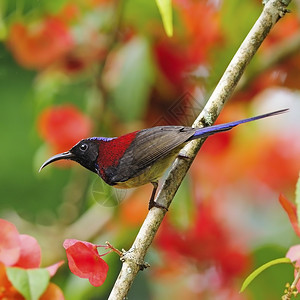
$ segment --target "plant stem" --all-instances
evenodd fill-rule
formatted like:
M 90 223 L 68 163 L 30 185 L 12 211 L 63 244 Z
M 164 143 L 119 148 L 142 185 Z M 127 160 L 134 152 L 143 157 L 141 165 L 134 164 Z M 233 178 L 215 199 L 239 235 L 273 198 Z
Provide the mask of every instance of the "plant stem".
M 107 241 L 106 242 L 107 248 L 112 250 L 112 251 L 116 253 L 121 257 L 123 256 L 123 252 L 117 249 Z
M 296 268 L 297 272 L 297 273 L 291 286 L 288 286 L 287 289 L 281 299 L 284 300 L 290 300 L 292 296 L 296 296 L 298 293 L 296 286 L 300 279 L 300 272 L 299 268 Z

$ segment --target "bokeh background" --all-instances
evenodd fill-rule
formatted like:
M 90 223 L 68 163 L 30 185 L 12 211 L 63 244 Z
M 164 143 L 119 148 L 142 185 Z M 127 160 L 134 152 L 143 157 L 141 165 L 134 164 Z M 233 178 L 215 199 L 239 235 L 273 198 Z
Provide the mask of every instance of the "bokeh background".
M 74 163 L 57 163 L 38 173 L 39 166 L 51 155 L 68 150 L 80 139 L 91 136 L 117 136 L 132 131 L 160 124 L 177 124 L 190 125 L 201 110 L 235 52 L 262 10 L 262 2 L 254 0 L 207 1 L 173 0 L 174 37 L 167 37 L 155 1 L 129 0 L 125 1 L 93 0 L 0 0 L 0 118 L 1 122 L 0 179 L 0 217 L 13 222 L 21 233 L 31 234 L 41 243 L 44 266 L 66 257 L 62 245 L 64 238 L 74 238 L 104 244 L 107 239 L 117 248 L 129 249 L 146 215 L 151 189 L 150 185 L 133 190 L 117 191 L 106 186 L 99 178 Z M 293 1 L 290 13 L 276 25 L 249 66 L 237 89 L 218 119 L 218 123 L 231 121 L 283 108 L 291 108 L 287 114 L 241 126 L 231 131 L 211 137 L 204 144 L 176 196 L 155 241 L 146 258 L 152 268 L 139 274 L 129 294 L 129 299 L 278 299 L 283 293 L 286 283 L 293 280 L 292 266 L 275 266 L 259 276 L 243 294 L 238 294 L 242 281 L 255 268 L 272 259 L 284 256 L 289 246 L 299 242 L 278 202 L 280 192 L 293 201 L 300 166 L 300 52 L 299 1 Z M 65 294 L 66 299 L 106 299 L 122 265 L 116 254 L 104 257 L 110 268 L 106 282 L 99 288 L 92 287 L 87 280 L 76 278 L 65 264 L 54 278 Z

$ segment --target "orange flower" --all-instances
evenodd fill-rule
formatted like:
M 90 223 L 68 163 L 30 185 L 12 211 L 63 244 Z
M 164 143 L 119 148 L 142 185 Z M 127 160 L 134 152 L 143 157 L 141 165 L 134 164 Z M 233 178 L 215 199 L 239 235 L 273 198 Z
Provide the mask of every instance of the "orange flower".
M 46 18 L 35 23 L 29 25 L 21 23 L 22 22 L 15 23 L 11 26 L 7 43 L 13 55 L 19 64 L 30 69 L 42 69 L 53 63 L 61 58 L 73 48 L 73 40 L 68 28 L 59 18 L 53 17 L 46 17 Z

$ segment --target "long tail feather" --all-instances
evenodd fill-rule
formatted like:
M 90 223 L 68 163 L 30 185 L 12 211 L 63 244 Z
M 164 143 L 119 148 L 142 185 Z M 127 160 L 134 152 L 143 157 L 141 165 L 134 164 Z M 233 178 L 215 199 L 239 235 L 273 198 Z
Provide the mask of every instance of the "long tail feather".
M 276 111 L 257 116 L 249 118 L 231 122 L 202 128 L 198 129 L 195 133 L 189 140 L 192 140 L 209 136 L 219 132 L 227 131 L 240 124 L 245 123 L 264 118 L 272 116 L 281 114 L 286 112 L 290 109 L 284 109 Z

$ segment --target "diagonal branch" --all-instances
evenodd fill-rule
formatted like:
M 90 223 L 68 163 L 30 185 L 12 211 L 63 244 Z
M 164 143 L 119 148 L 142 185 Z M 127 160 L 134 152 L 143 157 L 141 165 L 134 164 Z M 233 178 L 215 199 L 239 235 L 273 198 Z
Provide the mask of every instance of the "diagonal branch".
M 202 127 L 206 125 L 212 125 L 218 116 L 226 101 L 233 92 L 246 67 L 271 29 L 280 18 L 284 16 L 287 6 L 291 0 L 268 0 L 260 16 L 240 47 L 227 68 L 224 74 L 203 110 L 193 124 L 194 127 Z M 126 252 L 122 258 L 123 263 L 122 268 L 109 297 L 109 300 L 121 300 L 125 298 L 138 272 L 144 264 L 144 258 L 148 249 L 152 242 L 166 212 L 164 210 L 154 207 L 149 212 L 130 250 Z M 157 196 L 156 201 L 160 204 L 169 207 L 176 192 L 195 157 L 205 139 L 191 141 L 183 150 L 187 159 L 178 159 L 174 162 L 170 172 Z

